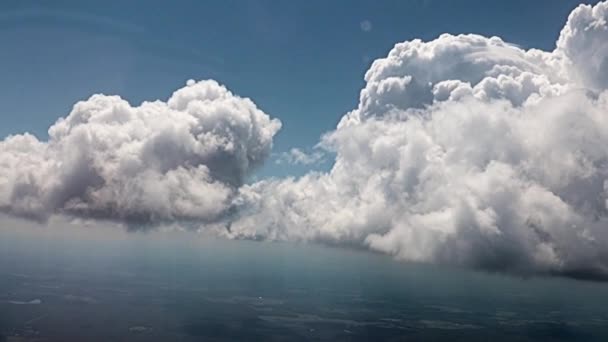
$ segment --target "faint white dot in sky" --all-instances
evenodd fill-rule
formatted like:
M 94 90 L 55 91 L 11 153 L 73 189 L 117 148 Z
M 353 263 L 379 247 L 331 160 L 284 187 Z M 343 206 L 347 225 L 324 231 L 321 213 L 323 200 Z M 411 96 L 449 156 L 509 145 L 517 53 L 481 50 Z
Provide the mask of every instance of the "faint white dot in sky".
M 372 25 L 371 21 L 367 20 L 362 20 L 360 24 L 361 30 L 365 32 L 368 32 L 372 30 Z

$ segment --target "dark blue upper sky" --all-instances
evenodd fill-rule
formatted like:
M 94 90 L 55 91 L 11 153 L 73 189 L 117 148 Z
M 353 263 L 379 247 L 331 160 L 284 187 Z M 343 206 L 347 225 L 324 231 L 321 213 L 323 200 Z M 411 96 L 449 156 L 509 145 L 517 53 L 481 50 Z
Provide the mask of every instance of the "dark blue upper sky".
M 48 128 L 58 117 L 67 115 L 74 103 L 95 93 L 118 94 L 135 105 L 144 100 L 165 99 L 189 79 L 214 78 L 237 94 L 251 98 L 267 113 L 283 121 L 283 128 L 275 140 L 275 152 L 285 151 L 292 147 L 312 147 L 322 133 L 333 128 L 342 115 L 356 106 L 364 74 L 373 59 L 385 56 L 395 43 L 415 38 L 432 39 L 445 32 L 494 35 L 527 48 L 532 47 L 551 50 L 569 12 L 580 2 L 575 0 L 444 1 L 428 0 L 396 1 L 363 1 L 345 0 L 323 1 L 108 1 L 95 3 L 86 1 L 50 1 L 46 2 L 8 1 L 0 4 L 0 104 L 0 136 L 28 131 L 44 139 Z M 298 174 L 298 168 L 269 163 L 260 174 L 268 175 Z M 362 30 L 362 21 L 371 22 L 371 30 Z

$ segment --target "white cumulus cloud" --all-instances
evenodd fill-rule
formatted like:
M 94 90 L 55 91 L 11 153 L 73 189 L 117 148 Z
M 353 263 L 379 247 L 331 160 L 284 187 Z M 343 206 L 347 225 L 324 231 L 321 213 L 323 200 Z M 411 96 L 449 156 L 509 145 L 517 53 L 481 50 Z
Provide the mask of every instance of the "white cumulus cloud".
M 375 61 L 365 75 L 366 86 L 362 89 L 358 107 L 344 116 L 335 130 L 324 136 L 322 145 L 336 152 L 335 166 L 328 173 L 312 173 L 298 179 L 267 180 L 242 187 L 236 200 L 237 216 L 222 233 L 233 238 L 318 241 L 331 244 L 357 246 L 389 254 L 403 260 L 437 263 L 524 274 L 539 273 L 608 280 L 608 61 L 608 2 L 602 2 L 593 7 L 582 5 L 573 11 L 562 31 L 554 51 L 525 50 L 495 37 L 444 34 L 432 41 L 415 40 L 396 44 L 387 57 Z
M 270 153 L 273 137 L 282 125 L 258 109 L 251 100 L 238 97 L 214 81 L 189 82 L 187 86 L 174 92 L 168 101 L 145 102 L 135 108 L 118 96 L 94 95 L 87 100 L 77 103 L 70 114 L 49 127 L 49 141 L 41 141 L 29 134 L 13 135 L 0 142 L 0 209 L 5 213 L 45 221 L 51 214 L 62 214 L 132 222 L 150 223 L 167 220 L 193 220 L 212 221 L 223 215 L 236 191 L 251 170 L 262 163 Z

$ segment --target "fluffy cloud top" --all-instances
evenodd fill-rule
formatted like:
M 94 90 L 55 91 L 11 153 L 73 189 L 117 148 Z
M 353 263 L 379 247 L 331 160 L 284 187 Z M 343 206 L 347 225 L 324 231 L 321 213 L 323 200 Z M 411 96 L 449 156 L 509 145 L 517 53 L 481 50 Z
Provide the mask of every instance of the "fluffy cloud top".
M 49 140 L 44 142 L 29 134 L 11 136 L 0 142 L 0 209 L 8 214 L 43 220 L 53 213 L 144 223 L 167 220 L 215 220 L 226 211 L 236 190 L 243 182 L 245 176 L 269 155 L 273 137 L 280 128 L 280 122 L 259 110 L 251 100 L 238 97 L 214 81 L 188 82 L 187 86 L 174 92 L 168 101 L 145 102 L 136 108 L 117 96 L 95 95 L 85 101 L 77 103 L 67 117 L 60 119 L 49 129 Z
M 525 50 L 494 37 L 488 38 L 477 35 L 443 35 L 430 42 L 416 40 L 397 44 L 386 58 L 376 60 L 366 74 L 358 108 L 344 116 L 337 128 L 323 138 L 322 144 L 336 153 L 335 165 L 329 173 L 312 173 L 299 179 L 268 180 L 243 187 L 235 201 L 241 215 L 224 234 L 237 238 L 316 241 L 365 247 L 406 260 L 456 265 L 498 271 L 556 274 L 590 278 L 608 278 L 608 65 L 608 2 L 593 6 L 580 6 L 572 12 L 553 52 Z

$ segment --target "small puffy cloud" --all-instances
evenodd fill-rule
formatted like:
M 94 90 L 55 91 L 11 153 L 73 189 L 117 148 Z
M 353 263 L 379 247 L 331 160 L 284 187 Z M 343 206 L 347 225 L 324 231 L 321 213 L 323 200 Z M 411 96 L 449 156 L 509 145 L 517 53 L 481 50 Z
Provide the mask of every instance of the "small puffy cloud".
M 371 21 L 369 20 L 364 20 L 360 22 L 360 27 L 363 32 L 369 32 L 372 30 L 373 26 Z
M 234 202 L 237 214 L 223 234 L 235 238 L 317 241 L 339 245 L 358 246 L 385 253 L 402 260 L 436 263 L 523 274 L 538 273 L 608 280 L 608 149 L 608 73 L 606 61 L 608 2 L 592 6 L 581 5 L 572 12 L 560 36 L 555 51 L 524 50 L 497 37 L 445 34 L 432 41 L 415 40 L 396 44 L 386 57 L 375 61 L 365 75 L 366 86 L 361 90 L 359 105 L 343 117 L 336 129 L 323 137 L 322 146 L 336 153 L 336 163 L 328 173 L 310 173 L 298 179 L 268 180 L 242 187 Z
M 320 163 L 323 159 L 325 155 L 324 153 L 318 150 L 313 151 L 309 153 L 297 148 L 293 148 L 286 152 L 282 152 L 276 160 L 276 164 L 282 164 L 284 163 L 294 165 L 307 165 L 316 164 Z
M 245 178 L 254 168 L 262 164 L 270 153 L 273 137 L 280 127 L 280 122 L 264 113 L 249 99 L 236 96 L 215 81 L 190 82 L 185 87 L 178 90 L 166 101 L 145 102 L 135 107 L 117 96 L 95 95 L 74 105 L 72 112 L 49 127 L 49 141 L 41 141 L 29 134 L 13 135 L 0 142 L 0 209 L 7 214 L 45 221 L 50 215 L 57 214 L 143 223 L 176 220 L 212 221 L 223 215 L 230 205 L 230 201 Z

